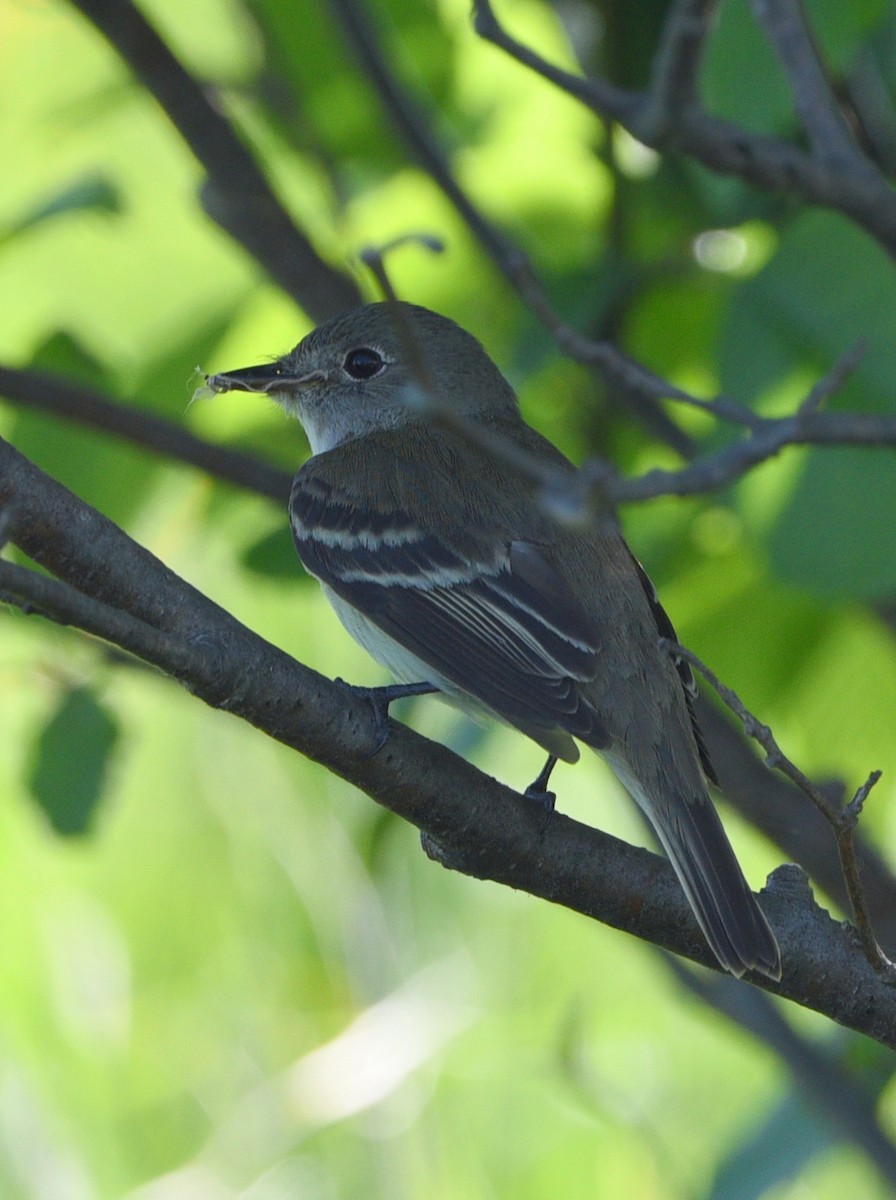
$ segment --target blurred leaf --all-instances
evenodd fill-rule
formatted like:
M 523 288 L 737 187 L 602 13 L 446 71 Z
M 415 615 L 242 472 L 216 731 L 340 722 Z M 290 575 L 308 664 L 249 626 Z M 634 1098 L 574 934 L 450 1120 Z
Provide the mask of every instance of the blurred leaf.
M 811 451 L 792 495 L 769 536 L 773 566 L 779 578 L 832 598 L 880 599 L 896 594 L 896 537 L 893 530 L 896 513 L 896 460 L 890 451 L 837 448 Z
M 896 315 L 892 302 L 896 271 L 885 251 L 840 216 L 816 211 L 805 213 L 782 230 L 778 250 L 763 270 L 733 291 L 725 318 L 720 355 L 723 389 L 741 397 L 754 397 L 770 384 L 769 364 L 783 375 L 785 355 L 790 355 L 790 368 L 806 364 L 817 376 L 825 373 L 858 339 L 866 339 L 870 350 L 850 380 L 831 401 L 832 406 L 892 409 L 892 381 L 896 376 Z M 768 339 L 773 350 L 762 348 Z
M 712 39 L 709 39 L 701 79 L 703 96 L 710 111 L 754 131 L 781 133 L 790 130 L 795 123 L 789 89 L 780 65 L 745 0 L 721 5 Z
M 777 1105 L 769 1109 L 766 1119 L 735 1148 L 721 1164 L 705 1200 L 757 1200 L 777 1185 L 793 1179 L 813 1160 L 844 1141 L 845 1137 L 825 1114 L 823 1109 L 807 1101 L 803 1091 L 792 1091 Z M 817 1049 L 833 1063 L 848 1067 L 857 1087 L 861 1087 L 870 1102 L 877 1101 L 893 1077 L 892 1054 L 863 1038 L 837 1031 L 826 1043 L 817 1043 Z
M 818 378 L 859 338 L 867 340 L 870 350 L 852 377 L 830 401 L 831 407 L 892 411 L 892 380 L 896 375 L 896 322 L 891 301 L 894 284 L 894 266 L 883 252 L 844 220 L 830 214 L 810 213 L 793 222 L 782 234 L 778 251 L 765 268 L 734 291 L 724 324 L 721 352 L 722 387 L 733 396 L 753 401 L 781 387 L 793 373 Z M 826 449 L 810 452 L 768 538 L 772 560 L 779 578 L 832 597 L 878 598 L 896 589 L 896 540 L 892 535 L 892 516 L 896 509 L 896 464 L 888 453 L 859 449 Z
M 846 4 L 839 0 L 813 0 L 809 13 L 809 22 L 813 33 L 818 42 L 826 65 L 830 71 L 839 74 L 847 73 L 862 50 L 863 40 L 887 15 L 890 8 L 886 0 L 852 0 Z
M 0 230 L 0 247 L 26 231 L 58 216 L 87 212 L 99 212 L 118 215 L 124 207 L 121 192 L 111 179 L 100 173 L 86 175 L 73 181 Z
M 55 831 L 65 837 L 88 833 L 105 786 L 110 758 L 119 737 L 119 725 L 98 702 L 92 692 L 85 688 L 74 688 L 66 694 L 38 738 L 29 785 L 33 798 L 46 815 Z

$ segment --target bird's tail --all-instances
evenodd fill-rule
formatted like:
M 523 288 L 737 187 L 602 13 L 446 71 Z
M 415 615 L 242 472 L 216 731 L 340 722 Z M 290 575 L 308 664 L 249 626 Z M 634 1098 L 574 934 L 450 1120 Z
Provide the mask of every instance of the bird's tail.
M 775 936 L 746 881 L 726 835 L 720 819 L 705 791 L 691 798 L 666 798 L 659 804 L 647 795 L 625 766 L 611 759 L 614 770 L 646 815 L 674 868 L 705 937 L 721 965 L 738 978 L 747 970 L 754 970 L 774 980 L 781 978 L 780 952 Z

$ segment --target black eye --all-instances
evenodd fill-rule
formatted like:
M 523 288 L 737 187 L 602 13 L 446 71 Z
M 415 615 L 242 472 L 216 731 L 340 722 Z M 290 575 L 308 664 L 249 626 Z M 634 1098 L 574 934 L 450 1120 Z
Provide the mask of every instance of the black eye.
M 385 365 L 383 358 L 376 350 L 366 347 L 361 347 L 348 352 L 344 360 L 344 369 L 353 379 L 364 380 L 371 378 L 382 370 Z

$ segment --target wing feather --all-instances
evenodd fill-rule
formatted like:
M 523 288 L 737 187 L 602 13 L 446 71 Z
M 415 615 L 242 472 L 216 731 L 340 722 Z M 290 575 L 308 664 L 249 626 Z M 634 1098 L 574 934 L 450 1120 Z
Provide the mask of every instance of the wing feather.
M 296 548 L 306 568 L 336 594 L 433 669 L 511 723 L 530 730 L 561 728 L 598 749 L 609 744 L 609 736 L 592 708 L 583 700 L 578 684 L 595 678 L 601 644 L 595 625 L 540 548 L 526 541 L 509 542 L 472 556 L 417 525 L 406 513 L 390 512 L 386 523 L 381 512 L 350 507 L 324 479 L 299 474 L 293 489 L 290 512 Z

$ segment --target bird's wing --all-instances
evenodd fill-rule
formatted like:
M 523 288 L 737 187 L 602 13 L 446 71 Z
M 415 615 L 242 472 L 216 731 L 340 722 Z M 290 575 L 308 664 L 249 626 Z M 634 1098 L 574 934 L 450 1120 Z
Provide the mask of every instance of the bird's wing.
M 578 684 L 596 676 L 600 646 L 595 626 L 543 552 L 533 543 L 520 538 L 467 554 L 423 527 L 405 512 L 350 504 L 343 494 L 317 473 L 299 472 L 289 506 L 296 547 L 306 568 L 351 606 L 445 679 L 533 737 L 559 727 L 597 749 L 609 744 L 609 737 L 593 710 L 583 701 Z

